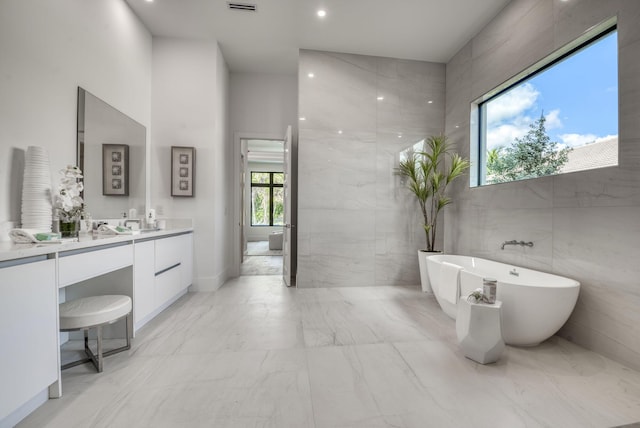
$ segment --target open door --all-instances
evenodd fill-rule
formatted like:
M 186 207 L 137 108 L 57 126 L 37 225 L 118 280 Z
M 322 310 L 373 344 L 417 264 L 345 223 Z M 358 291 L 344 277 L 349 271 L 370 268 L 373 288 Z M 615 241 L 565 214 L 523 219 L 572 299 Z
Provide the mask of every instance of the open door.
M 292 285 L 291 276 L 292 278 L 291 263 L 291 244 L 292 228 L 296 228 L 292 221 L 292 141 L 292 127 L 288 126 L 286 132 L 283 146 L 284 150 L 283 163 L 284 181 L 283 185 L 284 201 L 284 218 L 283 241 L 283 279 L 287 287 Z
M 247 241 L 245 232 L 246 220 L 246 209 L 245 211 L 246 197 L 245 183 L 246 181 L 246 156 L 245 141 L 242 141 L 240 164 L 240 193 L 241 191 L 240 201 L 240 264 L 244 263 L 244 255 L 247 249 Z

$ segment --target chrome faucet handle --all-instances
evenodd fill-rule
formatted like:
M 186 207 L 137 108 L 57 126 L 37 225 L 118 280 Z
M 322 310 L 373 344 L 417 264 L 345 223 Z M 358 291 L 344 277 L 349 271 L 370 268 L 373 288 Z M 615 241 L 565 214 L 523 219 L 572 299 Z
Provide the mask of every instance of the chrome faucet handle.
M 128 227 L 128 224 L 133 223 L 133 224 L 137 224 L 139 229 L 140 224 L 141 224 L 139 219 L 128 219 L 126 220 L 125 220 L 123 225 L 124 227 Z

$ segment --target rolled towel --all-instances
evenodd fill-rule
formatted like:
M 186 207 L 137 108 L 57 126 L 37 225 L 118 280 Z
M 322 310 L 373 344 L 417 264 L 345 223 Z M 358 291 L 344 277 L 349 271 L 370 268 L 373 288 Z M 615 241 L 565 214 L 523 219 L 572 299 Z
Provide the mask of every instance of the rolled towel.
M 135 233 L 132 230 L 128 228 L 120 226 L 114 226 L 107 224 L 101 224 L 97 229 L 98 234 L 103 235 L 131 235 Z
M 460 272 L 463 267 L 447 262 L 443 262 L 440 268 L 440 283 L 438 288 L 440 297 L 453 304 L 457 304 L 460 292 L 459 281 Z
M 46 243 L 60 243 L 60 235 L 57 233 L 45 232 L 41 230 L 33 229 L 13 229 L 8 233 L 13 242 L 17 244 Z
M 115 227 L 107 224 L 101 224 L 96 230 L 98 234 L 105 235 L 117 235 L 117 231 L 116 231 Z

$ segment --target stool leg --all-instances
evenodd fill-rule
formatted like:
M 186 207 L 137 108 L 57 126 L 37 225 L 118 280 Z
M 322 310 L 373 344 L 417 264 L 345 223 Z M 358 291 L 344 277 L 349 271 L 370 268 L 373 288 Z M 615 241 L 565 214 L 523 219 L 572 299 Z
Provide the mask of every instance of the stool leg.
M 126 349 L 130 349 L 131 347 L 131 338 L 133 335 L 133 323 L 132 312 L 130 312 L 126 317 Z
M 133 335 L 133 316 L 131 312 L 125 316 L 126 340 L 126 344 L 119 348 L 103 351 L 103 334 L 102 325 L 95 326 L 97 335 L 97 352 L 94 354 L 91 350 L 89 344 L 89 329 L 84 329 L 84 335 L 85 351 L 88 357 L 84 359 L 79 360 L 66 364 L 61 367 L 62 370 L 90 361 L 91 361 L 98 372 L 103 372 L 103 358 L 127 350 L 131 349 L 131 339 Z
M 103 336 L 102 331 L 102 326 L 100 325 L 101 326 L 97 326 L 97 371 L 102 373 L 103 369 L 103 355 L 102 340 Z
M 89 333 L 89 329 L 83 329 L 84 337 L 84 344 L 85 352 L 90 351 L 88 339 Z
M 132 313 L 130 313 L 125 317 L 126 329 L 126 343 L 124 346 L 106 351 L 103 355 L 104 357 L 128 350 L 131 348 L 131 338 L 133 334 L 133 322 Z

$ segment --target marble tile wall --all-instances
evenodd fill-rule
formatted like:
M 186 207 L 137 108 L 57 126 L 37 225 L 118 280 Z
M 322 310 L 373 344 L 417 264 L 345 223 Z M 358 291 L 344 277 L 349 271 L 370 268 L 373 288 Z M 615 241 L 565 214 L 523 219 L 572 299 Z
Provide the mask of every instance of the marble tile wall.
M 594 25 L 612 16 L 618 15 L 619 53 L 619 166 L 538 179 L 470 189 L 468 182 L 458 182 L 455 187 L 456 203 L 446 211 L 445 251 L 453 253 L 475 255 L 564 275 L 580 281 L 582 286 L 577 308 L 559 335 L 640 370 L 640 245 L 640 107 L 640 2 L 629 0 L 600 1 L 596 0 L 513 0 L 494 20 L 453 57 L 446 69 L 446 132 L 464 155 L 470 154 L 470 122 L 469 105 L 475 99 L 581 34 Z M 534 241 L 535 247 L 499 249 L 499 243 L 512 239 Z
M 399 158 L 399 153 L 427 136 L 440 133 L 444 130 L 445 64 L 306 50 L 301 50 L 299 64 L 299 114 L 306 119 L 299 122 L 299 177 L 298 264 L 297 287 L 328 287 L 420 284 L 416 250 L 425 246 L 418 208 L 393 172 Z

